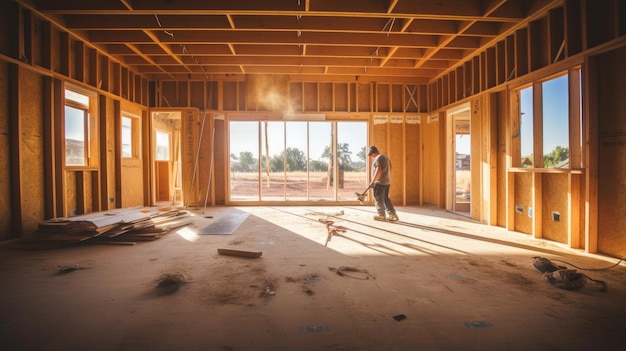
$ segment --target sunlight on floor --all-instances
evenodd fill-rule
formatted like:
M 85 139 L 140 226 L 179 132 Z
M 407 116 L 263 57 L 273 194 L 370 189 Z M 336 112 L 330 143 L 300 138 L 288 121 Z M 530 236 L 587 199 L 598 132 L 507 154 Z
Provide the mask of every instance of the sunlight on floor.
M 525 246 L 520 243 L 530 240 L 526 236 L 509 232 L 502 228 L 487 226 L 444 211 L 435 212 L 430 209 L 409 209 L 405 212 L 398 208 L 400 219 L 398 223 L 379 222 L 372 219 L 374 213 L 372 208 L 350 207 L 315 207 L 314 209 L 303 207 L 241 207 L 240 209 L 248 212 L 273 224 L 336 252 L 350 256 L 391 256 L 484 255 L 500 254 Z M 347 230 L 329 236 L 327 220 L 333 225 Z
M 195 242 L 200 238 L 197 234 L 198 230 L 194 227 L 186 226 L 176 231 L 177 234 L 181 237 L 187 241 L 191 242 Z

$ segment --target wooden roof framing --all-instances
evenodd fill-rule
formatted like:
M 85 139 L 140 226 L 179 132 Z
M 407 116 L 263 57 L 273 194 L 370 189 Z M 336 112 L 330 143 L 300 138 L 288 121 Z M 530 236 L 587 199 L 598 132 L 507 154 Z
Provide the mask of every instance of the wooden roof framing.
M 181 0 L 104 0 L 94 1 L 72 0 L 17 0 L 23 5 L 58 24 L 151 79 L 204 79 L 209 74 L 290 74 L 322 76 L 385 76 L 418 78 L 428 83 L 440 76 L 460 62 L 479 53 L 537 15 L 561 4 L 563 0 L 265 0 L 211 1 Z

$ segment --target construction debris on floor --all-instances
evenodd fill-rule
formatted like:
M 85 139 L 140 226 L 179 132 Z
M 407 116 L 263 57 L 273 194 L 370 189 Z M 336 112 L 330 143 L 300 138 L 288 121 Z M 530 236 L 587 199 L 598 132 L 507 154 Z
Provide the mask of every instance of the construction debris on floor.
M 182 209 L 171 207 L 138 207 L 136 208 L 118 209 L 76 216 L 46 220 L 39 223 L 37 231 L 17 243 L 12 247 L 25 249 L 32 248 L 45 248 L 78 243 L 131 245 L 138 241 L 149 241 L 158 239 L 173 229 L 181 227 L 190 223 L 188 219 L 191 213 Z
M 607 291 L 607 284 L 603 281 L 594 279 L 585 274 L 580 273 L 573 269 L 569 269 L 565 266 L 557 265 L 547 258 L 536 256 L 531 258 L 534 267 L 542 273 L 547 280 L 549 282 L 557 288 L 568 290 L 577 290 L 584 287 L 588 281 L 595 283 L 598 290 L 605 292 Z M 621 259 L 614 265 L 615 266 L 620 263 Z

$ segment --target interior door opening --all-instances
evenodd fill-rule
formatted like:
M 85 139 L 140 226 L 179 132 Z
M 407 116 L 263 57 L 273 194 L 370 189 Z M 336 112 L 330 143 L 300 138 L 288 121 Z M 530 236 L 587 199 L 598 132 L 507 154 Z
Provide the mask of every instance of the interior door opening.
M 182 113 L 179 111 L 156 111 L 152 113 L 152 141 L 153 157 L 152 161 L 153 187 L 153 197 L 152 202 L 157 205 L 172 204 L 178 204 L 182 203 L 181 167 L 180 156 L 180 139 L 181 117 Z
M 469 104 L 467 104 L 448 112 L 449 119 L 451 123 L 452 159 L 448 166 L 451 170 L 449 179 L 453 192 L 452 196 L 447 197 L 453 201 L 449 207 L 454 211 L 470 216 L 471 213 L 471 127 Z
M 456 193 L 454 210 L 458 212 L 464 212 L 468 214 L 471 212 L 471 147 L 471 137 L 469 131 L 470 123 L 469 119 L 465 120 L 455 120 L 455 185 Z

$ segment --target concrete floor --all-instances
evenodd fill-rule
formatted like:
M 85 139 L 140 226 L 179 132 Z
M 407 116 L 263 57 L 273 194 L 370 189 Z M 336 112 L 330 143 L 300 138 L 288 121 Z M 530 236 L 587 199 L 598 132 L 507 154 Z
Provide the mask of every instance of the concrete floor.
M 351 207 L 239 207 L 251 214 L 232 235 L 196 235 L 198 229 L 236 209 L 212 208 L 193 212 L 192 223 L 155 241 L 143 242 L 131 246 L 87 245 L 51 250 L 14 250 L 5 245 L 0 249 L 0 348 L 7 350 L 524 350 L 592 350 L 613 349 L 624 342 L 621 336 L 626 328 L 626 268 L 624 263 L 603 271 L 579 271 L 608 284 L 608 292 L 599 291 L 591 282 L 581 290 L 571 291 L 553 287 L 531 263 L 530 257 L 540 256 L 585 268 L 610 268 L 619 260 L 569 249 L 560 245 L 476 223 L 449 212 L 418 207 L 398 207 L 401 224 L 374 221 L 372 206 Z M 160 276 L 179 273 L 187 280 L 177 291 L 157 287 Z M 263 252 L 259 259 L 217 254 L 219 248 Z M 326 248 L 327 230 L 319 219 L 333 220 L 335 225 L 345 227 L 347 232 L 332 237 Z M 59 268 L 76 265 L 83 269 L 61 274 Z M 342 266 L 355 269 L 342 276 L 335 271 Z M 327 217 L 343 209 L 344 215 Z

